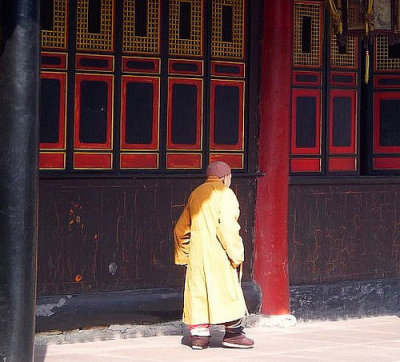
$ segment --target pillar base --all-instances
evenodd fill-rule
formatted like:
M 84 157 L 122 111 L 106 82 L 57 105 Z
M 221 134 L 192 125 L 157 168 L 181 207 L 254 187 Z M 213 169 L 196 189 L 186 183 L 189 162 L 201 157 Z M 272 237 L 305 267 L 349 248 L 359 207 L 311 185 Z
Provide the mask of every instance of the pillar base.
M 252 315 L 248 317 L 246 325 L 248 327 L 282 327 L 282 328 L 295 326 L 297 324 L 297 320 L 295 316 L 288 314 L 281 315 Z

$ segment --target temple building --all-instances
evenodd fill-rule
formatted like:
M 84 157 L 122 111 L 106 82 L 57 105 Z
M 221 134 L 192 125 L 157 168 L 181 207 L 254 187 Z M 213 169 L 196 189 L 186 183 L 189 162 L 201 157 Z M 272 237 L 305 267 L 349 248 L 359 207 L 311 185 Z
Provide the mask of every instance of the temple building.
M 299 319 L 340 318 L 390 313 L 399 311 L 400 281 L 400 94 L 400 2 L 388 0 L 40 0 L 40 79 L 38 152 L 39 185 L 36 331 L 67 329 L 118 323 L 151 323 L 181 318 L 184 269 L 173 264 L 173 228 L 191 190 L 203 181 L 207 163 L 218 160 L 226 161 L 233 169 L 232 187 L 239 199 L 241 232 L 245 247 L 243 287 L 250 312 L 266 315 L 293 315 Z M 2 46 L 7 45 L 2 31 Z M 50 313 L 41 312 L 52 305 Z

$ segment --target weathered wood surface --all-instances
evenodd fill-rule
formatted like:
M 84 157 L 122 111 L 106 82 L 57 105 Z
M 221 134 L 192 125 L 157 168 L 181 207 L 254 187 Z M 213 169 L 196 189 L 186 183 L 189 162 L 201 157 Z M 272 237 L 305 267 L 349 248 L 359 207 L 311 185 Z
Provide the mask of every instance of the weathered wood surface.
M 183 286 L 184 269 L 173 264 L 173 227 L 192 189 L 202 182 L 201 178 L 172 178 L 124 179 L 44 179 L 40 181 L 39 233 L 38 286 L 38 296 L 97 291 L 107 291 L 142 288 L 176 287 Z M 248 178 L 234 178 L 232 187 L 238 196 L 241 207 L 241 234 L 245 243 L 246 259 L 243 279 L 250 282 L 253 248 L 254 206 L 255 180 Z
M 336 185 L 329 184 L 299 185 L 291 185 L 289 199 L 289 259 L 290 285 L 297 285 L 392 278 L 400 276 L 400 184 L 380 184 L 366 184 Z

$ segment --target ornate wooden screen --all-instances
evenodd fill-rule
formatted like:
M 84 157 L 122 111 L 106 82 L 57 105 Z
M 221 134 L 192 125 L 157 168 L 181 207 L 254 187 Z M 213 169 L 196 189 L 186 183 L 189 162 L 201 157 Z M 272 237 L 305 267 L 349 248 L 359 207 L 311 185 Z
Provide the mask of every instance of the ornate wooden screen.
M 292 175 L 301 174 L 357 174 L 359 170 L 359 102 L 360 86 L 358 61 L 359 55 L 359 46 L 356 38 L 349 36 L 344 54 L 339 52 L 335 36 L 325 21 L 325 3 L 321 1 L 294 1 L 294 35 L 292 86 L 291 162 L 290 167 Z
M 327 84 L 328 88 L 327 99 L 327 152 L 326 169 L 328 173 L 351 173 L 356 174 L 360 172 L 359 153 L 359 110 L 360 80 L 358 68 L 359 50 L 358 43 L 358 39 L 352 36 L 348 36 L 345 53 L 340 53 L 338 47 L 335 35 L 329 31 L 329 63 Z
M 371 173 L 398 173 L 400 170 L 400 128 L 399 124 L 400 114 L 400 44 L 390 45 L 388 36 L 378 36 L 375 41 L 373 82 L 371 82 L 372 90 L 368 93 L 372 95 L 371 106 L 370 127 L 372 131 L 371 139 L 372 137 L 372 153 L 368 164 L 368 168 Z
M 244 0 L 214 0 L 210 2 L 202 0 L 41 0 L 42 32 L 41 91 L 40 168 L 47 172 L 51 171 L 60 175 L 90 171 L 116 173 L 139 171 L 159 172 L 180 170 L 201 172 L 210 160 L 225 160 L 235 169 L 246 171 L 246 151 L 247 122 L 246 93 L 248 68 L 246 43 L 248 3 Z
M 321 142 L 322 132 L 322 79 L 323 73 L 322 69 L 323 13 L 323 4 L 319 2 L 303 1 L 305 2 L 295 1 L 294 6 L 294 41 L 293 45 L 292 102 L 291 147 L 291 159 L 290 166 L 291 172 L 322 172 L 322 146 Z

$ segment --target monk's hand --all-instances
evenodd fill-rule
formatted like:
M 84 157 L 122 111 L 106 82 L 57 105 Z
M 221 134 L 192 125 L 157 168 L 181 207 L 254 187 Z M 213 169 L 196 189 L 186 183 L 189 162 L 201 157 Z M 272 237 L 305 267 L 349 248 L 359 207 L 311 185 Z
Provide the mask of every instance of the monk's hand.
M 230 259 L 231 266 L 235 269 L 239 267 L 241 263 L 241 262 L 237 264 L 231 260 Z

